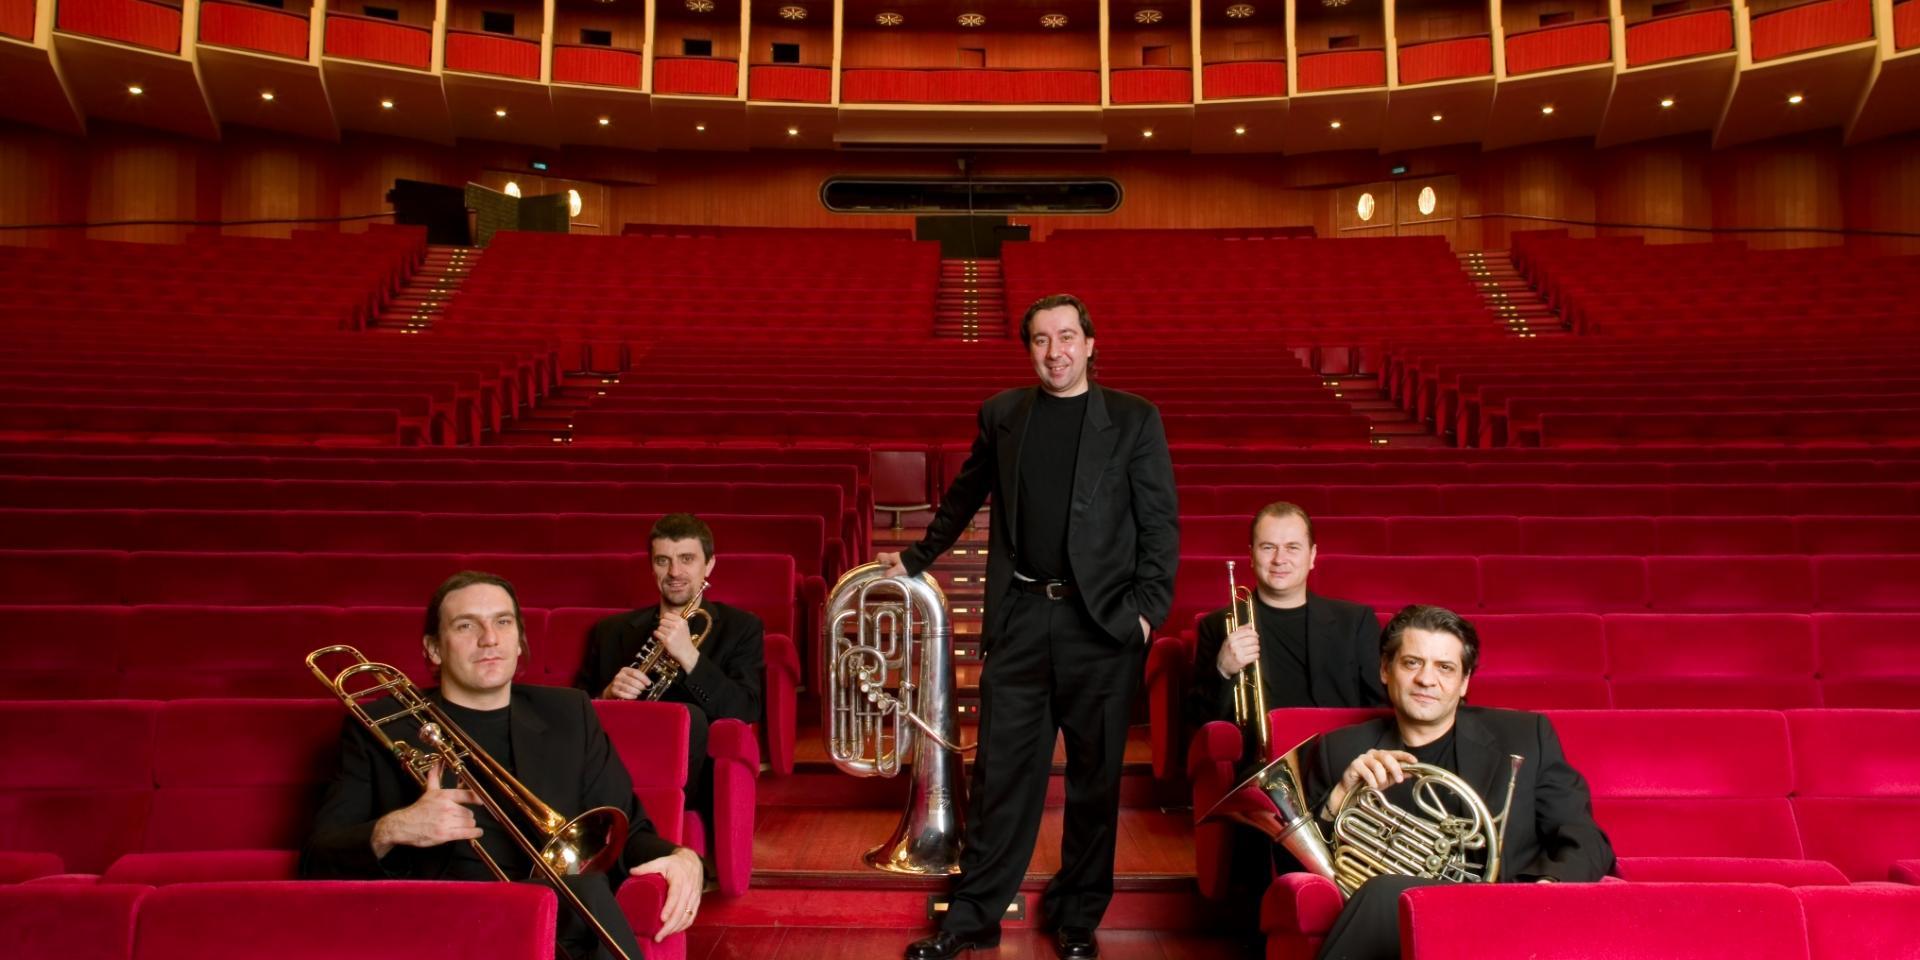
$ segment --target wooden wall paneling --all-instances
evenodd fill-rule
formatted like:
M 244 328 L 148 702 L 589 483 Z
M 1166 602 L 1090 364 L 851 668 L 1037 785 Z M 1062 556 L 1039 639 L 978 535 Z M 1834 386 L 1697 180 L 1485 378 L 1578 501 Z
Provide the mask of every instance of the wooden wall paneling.
M 391 9 L 399 12 L 399 23 L 425 27 L 434 24 L 437 4 L 432 0 L 331 0 L 327 5 L 327 11 L 364 16 L 368 7 Z M 472 29 L 478 29 L 476 16 L 476 26 Z
M 796 43 L 800 49 L 800 65 L 827 67 L 832 64 L 833 42 L 832 26 L 830 20 L 815 23 L 811 20 L 797 26 L 776 17 L 756 16 L 751 30 L 748 62 L 752 64 L 772 64 L 772 46 L 776 43 Z
M 1396 234 L 1400 236 L 1443 236 L 1457 249 L 1459 238 L 1460 177 L 1454 175 L 1413 179 L 1393 180 L 1394 199 L 1393 208 L 1396 214 Z M 1419 198 L 1427 188 L 1433 190 L 1434 208 L 1430 214 L 1420 213 Z
M 0 226 L 14 227 L 84 222 L 87 215 L 85 200 L 87 175 L 84 141 L 21 125 L 0 124 Z M 44 246 L 57 242 L 60 237 L 78 232 L 58 229 L 0 229 L 0 245 Z
M 1481 241 L 1486 249 L 1499 249 L 1509 247 L 1511 231 L 1557 228 L 1566 224 L 1525 218 L 1540 217 L 1590 223 L 1594 221 L 1593 150 L 1581 141 L 1560 141 L 1512 148 L 1487 153 L 1469 181 L 1480 196 Z M 1592 228 L 1568 226 L 1575 236 L 1592 235 Z
M 1100 50 L 1097 33 L 1070 28 L 1060 31 L 997 29 L 989 27 L 976 30 L 946 29 L 915 29 L 908 27 L 889 29 L 865 29 L 848 33 L 843 41 L 842 68 L 887 68 L 960 66 L 960 48 L 984 49 L 987 68 L 1043 68 L 1093 70 L 1100 69 Z
M 307 220 L 340 217 L 337 148 L 295 138 L 245 134 L 229 130 L 226 149 L 212 156 L 208 167 L 202 172 L 203 188 L 210 185 L 220 191 L 219 221 L 235 224 L 220 231 L 229 235 L 273 237 L 287 237 L 293 229 L 337 230 L 332 223 L 285 223 L 245 224 L 238 221 L 263 220 Z
M 1396 214 L 1395 185 L 1393 181 L 1377 181 L 1346 186 L 1330 191 L 1333 201 L 1334 236 L 1345 238 L 1362 237 L 1389 237 L 1395 235 Z M 1371 214 L 1366 220 L 1361 217 L 1362 198 L 1371 198 Z
M 1690 229 L 1648 229 L 1598 228 L 1601 236 L 1639 234 L 1649 243 L 1680 243 L 1703 242 L 1712 238 L 1713 204 L 1708 182 L 1707 137 L 1700 135 L 1665 139 L 1621 146 L 1605 151 L 1604 162 L 1595 165 L 1595 220 L 1604 223 L 1636 224 Z
M 630 8 L 593 3 L 589 5 L 558 7 L 555 11 L 554 42 L 564 44 L 580 44 L 582 29 L 611 31 L 613 47 L 626 50 L 642 50 L 644 45 L 645 24 L 644 15 L 637 5 Z
M 656 57 L 677 57 L 683 55 L 683 40 L 688 38 L 712 40 L 712 57 L 719 59 L 738 59 L 740 52 L 741 38 L 737 16 L 721 11 L 702 17 L 674 16 L 663 7 L 655 25 L 655 49 L 650 55 Z
M 1111 25 L 1109 46 L 1111 67 L 1117 68 L 1144 66 L 1143 51 L 1150 46 L 1168 48 L 1169 62 L 1163 65 L 1178 67 L 1192 67 L 1192 50 L 1191 35 L 1184 17 L 1180 17 L 1178 23 L 1159 25 L 1152 29 L 1136 27 L 1129 23 L 1116 22 Z
M 1544 14 L 1570 13 L 1567 23 L 1606 18 L 1611 14 L 1608 0 L 1503 0 L 1501 7 L 1502 24 L 1507 33 L 1541 29 L 1540 19 Z
M 1837 233 L 1784 230 L 1779 228 L 1805 227 L 1836 230 L 1845 227 L 1840 149 L 1831 133 L 1726 149 L 1709 155 L 1715 229 L 1773 227 L 1766 233 L 1735 234 L 1755 249 L 1834 245 L 1845 242 Z
M 1246 26 L 1204 27 L 1201 38 L 1202 58 L 1205 63 L 1266 59 L 1284 59 L 1287 54 L 1284 22 L 1275 22 Z
M 129 131 L 96 129 L 88 141 L 85 156 L 87 175 L 86 222 L 97 224 L 125 223 L 131 221 L 165 221 L 89 228 L 85 235 L 90 239 L 142 242 L 182 242 L 194 229 L 188 224 L 200 218 L 201 199 L 198 187 L 199 144 L 188 140 L 147 136 Z
M 1381 8 L 1371 4 L 1349 5 L 1337 8 L 1324 8 L 1317 4 L 1303 5 L 1298 8 L 1295 32 L 1295 47 L 1300 54 L 1329 50 L 1329 38 L 1341 36 L 1356 36 L 1359 48 L 1383 48 L 1385 44 L 1385 26 Z
M 479 32 L 483 29 L 483 14 L 487 12 L 507 13 L 515 16 L 513 36 L 536 41 L 541 37 L 544 24 L 544 4 L 538 0 L 448 0 L 448 27 L 452 29 Z
M 1846 223 L 1853 229 L 1920 234 L 1920 133 L 1882 140 L 1847 149 L 1844 159 L 1843 180 Z M 1848 244 L 1870 255 L 1920 255 L 1920 236 L 1902 237 L 1850 237 Z
M 1394 6 L 1394 34 L 1398 43 L 1403 46 L 1410 44 L 1490 32 L 1490 14 L 1485 0 L 1405 0 Z

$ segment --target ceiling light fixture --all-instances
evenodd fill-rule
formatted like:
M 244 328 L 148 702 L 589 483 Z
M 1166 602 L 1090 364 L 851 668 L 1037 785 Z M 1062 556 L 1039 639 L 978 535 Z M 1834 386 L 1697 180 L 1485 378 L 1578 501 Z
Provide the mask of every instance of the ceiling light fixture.
M 809 13 L 803 6 L 795 5 L 783 5 L 778 10 L 778 14 L 783 19 L 791 21 L 804 21 Z
M 1243 125 L 1239 125 L 1234 128 L 1234 133 L 1237 135 L 1245 135 L 1248 129 Z
M 1042 15 L 1039 22 L 1043 28 L 1054 29 L 1064 28 L 1069 23 L 1066 14 L 1056 13 L 1048 13 Z
M 611 122 L 610 116 L 602 116 L 598 118 L 598 124 L 602 126 L 609 126 Z
M 1444 118 L 1443 114 L 1439 113 L 1436 113 L 1431 116 L 1431 121 L 1437 123 L 1442 122 Z
M 1150 128 L 1146 128 L 1142 130 L 1141 136 L 1144 138 L 1149 139 L 1154 136 L 1154 131 Z
M 1342 121 L 1336 119 L 1330 122 L 1330 128 L 1337 130 L 1342 128 Z
M 1799 93 L 1794 93 L 1787 98 L 1787 102 L 1791 105 L 1798 105 L 1802 103 L 1804 99 L 1803 95 Z
M 1544 115 L 1552 115 L 1555 111 L 1555 107 L 1551 104 L 1546 104 L 1541 107 L 1541 113 Z
M 685 0 L 685 8 L 689 11 L 695 13 L 709 13 L 715 9 L 713 0 Z
M 273 91 L 269 90 L 262 90 L 259 97 L 264 101 L 272 102 L 275 98 L 275 95 Z
M 696 132 L 705 132 L 707 128 L 706 124 L 703 122 L 694 124 Z
M 786 134 L 790 137 L 797 137 L 801 131 L 796 127 L 789 127 Z
M 138 96 L 144 93 L 143 87 L 137 84 L 130 84 L 127 88 L 129 95 Z
M 504 107 L 495 109 L 494 113 L 497 118 L 504 118 L 508 115 L 508 111 Z
M 1251 4 L 1243 3 L 1236 3 L 1227 7 L 1224 12 L 1229 19 L 1243 19 L 1250 18 L 1255 13 L 1255 9 Z
M 982 27 L 986 21 L 985 15 L 975 12 L 961 13 L 955 20 L 961 27 L 973 28 Z
M 1671 97 L 1667 97 L 1659 100 L 1659 106 L 1663 109 L 1672 108 L 1675 104 L 1675 99 Z
M 1149 25 L 1159 23 L 1164 18 L 1162 13 L 1159 9 L 1148 8 L 1135 11 L 1134 19 L 1138 24 Z
M 394 101 L 390 99 L 383 99 L 379 102 L 382 109 L 393 109 L 395 105 Z
M 899 12 L 878 12 L 875 17 L 875 22 L 879 25 L 885 27 L 892 27 L 901 25 L 904 21 L 904 17 Z

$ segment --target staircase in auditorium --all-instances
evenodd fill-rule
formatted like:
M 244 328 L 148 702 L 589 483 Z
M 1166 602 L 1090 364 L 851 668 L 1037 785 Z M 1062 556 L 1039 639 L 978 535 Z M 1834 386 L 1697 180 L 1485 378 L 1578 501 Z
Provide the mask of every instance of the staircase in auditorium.
M 943 259 L 940 263 L 940 277 L 936 300 L 933 331 L 936 338 L 976 341 L 982 338 L 981 317 L 990 318 L 986 336 L 992 338 L 1006 336 L 997 326 L 1007 314 L 1005 293 L 1000 261 L 996 259 Z
M 397 294 L 389 299 L 372 324 L 375 328 L 394 332 L 417 333 L 431 329 L 484 253 L 483 248 L 445 245 L 430 245 L 422 263 Z
M 1489 310 L 1515 337 L 1532 339 L 1542 335 L 1553 336 L 1568 332 L 1564 320 L 1519 271 L 1509 250 L 1460 253 L 1459 262 Z

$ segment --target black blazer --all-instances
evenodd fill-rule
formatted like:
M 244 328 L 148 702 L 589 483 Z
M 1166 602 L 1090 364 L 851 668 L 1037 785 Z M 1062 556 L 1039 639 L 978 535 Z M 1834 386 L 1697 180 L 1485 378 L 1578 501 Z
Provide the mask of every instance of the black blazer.
M 764 629 L 762 620 L 754 613 L 711 600 L 703 600 L 702 607 L 713 618 L 712 631 L 700 646 L 700 656 L 693 671 L 681 675 L 660 698 L 665 702 L 680 702 L 700 707 L 710 721 L 728 717 L 755 724 L 761 720 L 764 670 Z M 659 624 L 659 609 L 659 605 L 607 617 L 594 625 L 575 686 L 598 698 L 618 671 L 630 664 Z
M 1308 593 L 1306 606 L 1309 682 L 1313 703 L 1282 703 L 1276 699 L 1272 677 L 1277 651 L 1263 643 L 1261 661 L 1267 676 L 1267 701 L 1269 708 L 1308 706 L 1331 707 L 1368 707 L 1386 703 L 1380 676 L 1381 629 L 1375 612 L 1370 606 Z M 1215 720 L 1233 720 L 1231 679 L 1221 677 L 1215 662 L 1225 638 L 1225 607 L 1205 616 L 1197 626 L 1193 677 L 1186 700 L 1186 715 L 1194 727 Z
M 1091 383 L 1076 463 L 1068 531 L 1068 555 L 1085 608 L 1116 642 L 1142 642 L 1139 617 L 1158 625 L 1169 614 L 1178 555 L 1178 508 L 1171 458 L 1158 409 L 1141 397 Z M 1017 552 L 1019 463 L 1028 417 L 1040 386 L 1006 390 L 988 399 L 979 409 L 978 430 L 969 455 L 944 496 L 922 540 L 901 553 L 907 572 L 917 576 L 956 541 L 990 495 L 995 505 L 991 515 L 982 644 L 988 648 L 1003 629 Z
M 1553 726 L 1545 716 L 1531 712 L 1461 706 L 1456 721 L 1457 774 L 1476 790 L 1496 817 L 1505 801 L 1510 774 L 1509 753 L 1522 757 L 1502 853 L 1501 880 L 1532 881 L 1544 877 L 1571 882 L 1594 882 L 1611 873 L 1615 862 L 1611 843 L 1593 819 L 1589 790 L 1580 774 L 1567 763 Z M 1305 770 L 1307 795 L 1314 811 L 1320 811 L 1351 760 L 1370 749 L 1404 749 L 1393 717 L 1381 717 L 1324 734 Z
M 586 696 L 569 688 L 516 685 L 512 690 L 510 731 L 517 778 L 558 813 L 571 817 L 603 805 L 622 810 L 629 817 L 629 834 L 620 865 L 608 875 L 617 886 L 631 867 L 673 852 L 676 846 L 658 835 L 636 798 L 632 781 Z M 417 800 L 422 790 L 391 752 L 377 742 L 356 719 L 348 717 L 342 735 L 340 768 L 325 794 L 299 865 L 301 877 L 339 879 L 374 878 L 441 879 L 453 861 L 451 843 L 429 848 L 395 846 L 385 858 L 376 859 L 370 842 L 376 820 Z M 416 723 L 401 720 L 386 727 L 388 735 L 419 744 Z M 376 717 L 394 708 L 393 701 L 384 699 L 367 706 Z M 428 690 L 429 697 L 441 703 L 437 690 Z M 476 816 L 484 820 L 489 814 L 476 808 Z

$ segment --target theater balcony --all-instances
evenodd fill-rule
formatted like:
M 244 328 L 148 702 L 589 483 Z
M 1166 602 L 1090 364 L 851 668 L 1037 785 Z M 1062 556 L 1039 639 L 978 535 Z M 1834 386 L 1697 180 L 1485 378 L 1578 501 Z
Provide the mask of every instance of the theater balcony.
M 545 10 L 542 0 L 446 0 L 442 84 L 455 137 L 555 146 L 561 142 L 545 73 Z
M 1716 129 L 1740 68 L 1734 29 L 1735 9 L 1711 0 L 1625 0 L 1623 7 L 1623 57 L 1618 57 L 1613 93 L 1596 140 L 1602 146 L 1690 133 L 1710 132 Z
M 1870 85 L 1891 94 L 1879 62 L 1884 52 L 1875 32 L 1875 0 L 1815 0 L 1806 3 L 1787 0 L 1754 0 L 1740 10 L 1735 34 L 1744 40 L 1736 82 L 1715 137 L 1716 145 L 1724 146 L 1829 127 L 1852 127 L 1862 103 L 1861 91 Z M 1912 100 L 1910 85 L 1903 99 Z
M 549 73 L 554 132 L 561 142 L 631 149 L 652 149 L 657 146 L 650 103 L 645 91 L 646 71 L 647 10 L 644 0 L 554 0 Z
M 52 23 L 45 13 L 46 5 L 38 0 L 0 0 L 0 86 L 9 91 L 9 96 L 0 97 L 0 117 L 71 135 L 79 135 L 85 132 L 85 116 L 73 98 L 69 86 L 58 71 L 52 48 Z
M 1337 5 L 1295 5 L 1291 60 L 1293 76 L 1285 150 L 1289 152 L 1377 148 L 1383 140 L 1387 114 L 1389 77 L 1387 47 L 1389 31 L 1384 4 L 1344 3 Z
M 321 25 L 314 21 L 312 0 L 285 0 L 282 8 L 244 0 L 200 0 L 196 52 L 201 80 L 220 124 L 238 124 L 319 139 L 338 139 L 339 132 L 321 76 L 318 52 Z
M 453 126 L 441 80 L 438 36 L 445 26 L 436 17 L 435 4 L 424 0 L 390 0 L 382 4 L 327 11 L 322 44 L 321 71 L 340 128 L 450 144 L 454 139 Z
M 207 139 L 218 137 L 218 125 L 194 67 L 194 49 L 183 41 L 193 33 L 199 5 L 183 7 L 180 0 L 62 0 L 56 5 L 52 47 L 73 99 L 85 116 L 158 128 Z
M 1496 73 L 1500 79 L 1484 142 L 1489 149 L 1558 139 L 1595 136 L 1602 126 L 1616 70 L 1614 25 L 1608 0 L 1574 0 L 1573 4 L 1503 3 L 1495 23 Z
M 1920 0 L 1904 0 L 1898 3 L 1888 3 L 1876 10 L 1876 19 L 1884 14 L 1884 28 L 1878 29 L 1879 67 L 1868 91 L 1846 132 L 1847 142 L 1857 143 L 1920 127 L 1920 98 L 1913 95 L 1920 88 Z
M 1486 0 L 1403 0 L 1391 8 L 1390 58 L 1392 89 L 1382 150 L 1402 150 L 1478 140 L 1484 133 L 1492 107 L 1496 84 L 1491 10 Z

